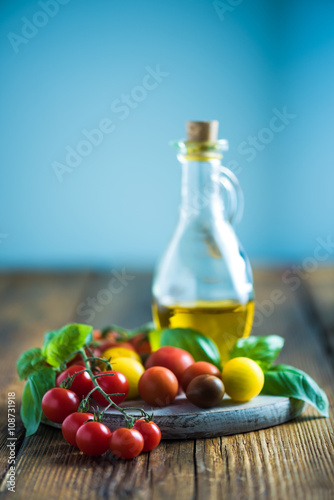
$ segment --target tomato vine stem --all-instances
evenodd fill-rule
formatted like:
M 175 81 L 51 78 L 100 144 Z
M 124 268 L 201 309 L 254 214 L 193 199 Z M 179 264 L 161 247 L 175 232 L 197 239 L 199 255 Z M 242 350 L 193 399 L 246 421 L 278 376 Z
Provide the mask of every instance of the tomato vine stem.
M 96 358 L 92 356 L 89 357 L 87 356 L 84 348 L 77 351 L 81 356 L 85 365 L 85 370 L 81 371 L 87 371 L 95 387 L 90 391 L 86 397 L 82 402 L 84 406 L 89 401 L 89 397 L 97 390 L 102 394 L 109 403 L 109 404 L 102 412 L 102 417 L 107 409 L 112 406 L 121 413 L 122 413 L 126 421 L 126 425 L 132 427 L 136 418 L 128 414 L 125 409 L 118 406 L 110 397 L 110 395 L 106 394 L 104 390 L 101 388 L 96 379 L 101 376 L 105 376 L 107 374 L 94 374 L 90 366 L 90 360 L 100 360 L 106 363 L 109 363 L 102 358 Z M 150 418 L 149 414 L 141 408 L 132 408 L 132 410 L 139 410 L 145 418 Z

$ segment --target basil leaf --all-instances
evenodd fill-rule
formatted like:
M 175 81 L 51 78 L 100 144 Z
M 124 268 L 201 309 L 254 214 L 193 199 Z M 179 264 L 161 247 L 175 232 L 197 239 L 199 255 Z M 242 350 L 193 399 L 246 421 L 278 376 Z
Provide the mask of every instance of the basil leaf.
M 46 346 L 46 359 L 49 364 L 56 367 L 66 360 L 70 356 L 72 352 L 76 351 L 83 347 L 87 343 L 92 342 L 92 326 L 81 324 L 71 324 L 65 326 L 57 332 L 57 334 L 50 339 Z
M 22 398 L 21 417 L 26 430 L 26 436 L 30 436 L 36 432 L 39 426 L 41 420 L 42 412 L 41 402 L 44 395 L 48 390 L 54 387 L 55 383 L 55 371 L 51 368 L 45 368 L 33 373 L 29 376 L 25 385 Z
M 270 370 L 265 373 L 265 382 L 262 390 L 262 394 L 282 396 L 289 397 L 302 400 L 311 405 L 318 410 L 321 415 L 328 417 L 328 408 L 329 406 L 328 399 L 325 393 L 309 375 L 302 371 L 291 366 L 282 364 L 271 367 Z
M 172 346 L 181 348 L 189 352 L 196 361 L 206 361 L 211 363 L 220 368 L 220 354 L 216 345 L 212 340 L 196 330 L 185 328 L 176 328 L 172 329 L 166 329 L 162 331 L 161 340 L 160 342 L 161 346 Z
M 276 359 L 284 345 L 284 338 L 277 335 L 270 335 L 266 336 L 252 336 L 239 339 L 236 344 L 232 349 L 230 353 L 230 358 L 241 357 L 246 357 L 250 358 L 258 363 L 264 371 L 268 369 L 274 360 Z
M 44 357 L 41 352 L 41 348 L 32 348 L 25 352 L 21 355 L 17 362 L 17 372 L 20 379 L 21 380 L 25 379 L 31 374 L 43 367 L 46 367 L 46 361 Z
M 152 352 L 153 352 L 160 348 L 161 343 L 160 345 L 162 334 L 162 330 L 151 330 L 148 334 L 148 338 L 151 348 Z
M 46 356 L 47 347 L 50 341 L 58 334 L 58 330 L 53 330 L 55 331 L 47 331 L 44 336 L 43 342 L 42 351 L 43 356 Z

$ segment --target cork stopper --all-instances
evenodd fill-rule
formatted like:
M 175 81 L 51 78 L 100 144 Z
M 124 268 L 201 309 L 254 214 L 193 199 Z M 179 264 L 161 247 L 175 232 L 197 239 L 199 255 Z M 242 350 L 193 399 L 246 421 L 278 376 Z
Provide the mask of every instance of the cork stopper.
M 187 141 L 194 142 L 216 142 L 218 138 L 218 131 L 219 123 L 216 119 L 211 121 L 187 121 L 186 124 L 187 137 Z

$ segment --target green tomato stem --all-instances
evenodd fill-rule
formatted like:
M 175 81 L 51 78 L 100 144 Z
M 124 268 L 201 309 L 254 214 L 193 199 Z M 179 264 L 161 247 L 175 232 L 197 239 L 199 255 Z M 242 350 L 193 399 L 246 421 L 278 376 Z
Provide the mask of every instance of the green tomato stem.
M 108 407 L 112 406 L 117 409 L 121 413 L 122 413 L 126 421 L 126 423 L 131 422 L 135 419 L 127 414 L 125 410 L 121 408 L 115 403 L 112 400 L 99 385 L 97 381 L 96 382 L 96 377 L 93 373 L 91 368 L 88 362 L 92 359 L 91 357 L 87 357 L 86 353 L 84 349 L 80 349 L 79 351 L 85 364 L 86 370 L 89 374 L 95 387 L 92 389 L 86 397 L 85 399 L 87 402 L 89 398 L 94 391 L 97 390 L 104 396 L 109 403 Z M 140 409 L 141 412 L 147 416 L 148 415 L 144 410 Z M 102 412 L 105 413 L 106 409 Z
M 91 357 L 87 357 L 85 358 L 89 361 L 95 361 L 97 360 L 103 362 L 106 366 L 107 370 L 112 370 L 112 366 L 110 362 L 110 361 L 105 358 L 97 357 L 93 356 Z

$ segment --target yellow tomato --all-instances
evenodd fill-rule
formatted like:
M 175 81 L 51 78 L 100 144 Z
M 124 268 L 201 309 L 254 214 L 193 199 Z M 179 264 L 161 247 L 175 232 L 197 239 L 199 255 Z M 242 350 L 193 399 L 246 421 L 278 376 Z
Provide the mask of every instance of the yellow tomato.
M 124 357 L 134 359 L 138 361 L 138 362 L 142 362 L 140 357 L 135 351 L 122 347 L 111 347 L 102 352 L 102 357 L 103 357 L 107 359 L 111 358 L 111 362 L 113 362 L 115 358 Z
M 262 370 L 258 364 L 249 358 L 243 357 L 230 359 L 224 366 L 222 374 L 222 378 L 226 393 L 234 400 L 240 402 L 246 402 L 259 394 L 263 388 L 264 382 L 264 375 Z
M 112 366 L 113 370 L 117 371 L 125 375 L 129 383 L 129 391 L 126 400 L 132 399 L 138 396 L 138 384 L 141 377 L 145 370 L 143 366 L 140 362 L 135 359 L 128 357 L 120 357 L 113 360 Z

